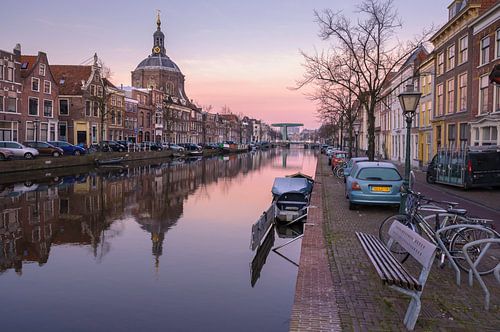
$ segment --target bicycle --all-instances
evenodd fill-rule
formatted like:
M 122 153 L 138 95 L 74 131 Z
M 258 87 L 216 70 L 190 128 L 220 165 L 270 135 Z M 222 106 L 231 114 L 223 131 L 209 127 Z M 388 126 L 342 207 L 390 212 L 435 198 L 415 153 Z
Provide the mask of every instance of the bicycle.
M 379 238 L 383 243 L 387 243 L 389 238 L 388 231 L 393 221 L 397 220 L 419 234 L 423 234 L 434 244 L 439 248 L 438 253 L 440 257 L 440 267 L 443 267 L 446 258 L 445 251 L 441 249 L 443 245 L 449 252 L 452 258 L 458 267 L 467 272 L 469 268 L 462 251 L 463 246 L 470 242 L 486 238 L 499 238 L 500 235 L 487 224 L 492 220 L 468 217 L 466 210 L 454 208 L 458 203 L 434 200 L 412 191 L 408 190 L 406 210 L 406 214 L 400 214 L 388 217 L 382 223 L 379 228 Z M 481 261 L 481 266 L 477 268 L 481 275 L 491 274 L 498 263 L 498 259 L 493 256 L 488 259 Z M 403 262 L 410 256 L 403 248 L 396 245 L 391 248 L 392 253 Z M 477 258 L 481 252 L 481 248 L 475 247 L 470 250 L 469 254 L 473 257 Z M 449 225 L 459 225 L 463 227 L 454 227 L 443 232 L 442 230 Z M 423 211 L 429 211 L 435 213 L 425 216 L 421 213 Z M 433 204 L 440 204 L 447 205 L 447 209 Z M 466 227 L 468 225 L 480 226 L 482 227 Z M 439 231 L 440 234 L 435 234 Z M 434 222 L 433 226 L 430 225 Z
M 343 178 L 344 176 L 344 170 L 346 163 L 347 162 L 343 161 L 332 168 L 332 170 L 335 176 L 339 178 Z

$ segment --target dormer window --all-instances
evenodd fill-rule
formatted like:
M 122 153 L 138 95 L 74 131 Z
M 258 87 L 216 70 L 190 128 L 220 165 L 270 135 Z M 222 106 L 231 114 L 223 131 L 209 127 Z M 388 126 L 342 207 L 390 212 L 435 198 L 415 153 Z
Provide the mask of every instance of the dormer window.
M 45 76 L 46 71 L 46 67 L 45 64 L 39 64 L 39 75 L 41 76 Z
M 449 20 L 450 20 L 456 16 L 465 6 L 467 3 L 467 1 L 463 0 L 455 0 L 449 7 Z

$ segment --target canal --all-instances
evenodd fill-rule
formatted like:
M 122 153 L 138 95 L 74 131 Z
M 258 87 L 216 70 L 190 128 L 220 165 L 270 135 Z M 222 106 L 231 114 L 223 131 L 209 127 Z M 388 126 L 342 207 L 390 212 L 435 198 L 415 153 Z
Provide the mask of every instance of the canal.
M 294 297 L 297 268 L 300 252 L 300 239 L 281 249 L 283 257 L 273 252 L 257 252 L 249 249 L 251 226 L 270 204 L 272 182 L 275 177 L 298 172 L 314 175 L 317 160 L 313 150 L 293 149 L 272 150 L 207 159 L 148 164 L 131 164 L 127 167 L 91 169 L 74 175 L 58 177 L 54 172 L 46 178 L 20 183 L 0 184 L 0 325 L 1 331 L 139 331 L 152 330 L 175 331 L 287 331 Z M 274 236 L 274 246 L 290 241 L 283 232 Z

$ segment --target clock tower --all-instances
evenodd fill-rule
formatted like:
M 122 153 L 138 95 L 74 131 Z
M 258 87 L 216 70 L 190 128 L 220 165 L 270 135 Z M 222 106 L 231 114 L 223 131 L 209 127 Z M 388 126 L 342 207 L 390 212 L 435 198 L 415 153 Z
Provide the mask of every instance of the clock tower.
M 166 54 L 164 43 L 165 36 L 161 30 L 161 25 L 160 14 L 158 10 L 157 17 L 157 29 L 153 35 L 153 42 L 152 55 L 158 55 L 165 56 Z

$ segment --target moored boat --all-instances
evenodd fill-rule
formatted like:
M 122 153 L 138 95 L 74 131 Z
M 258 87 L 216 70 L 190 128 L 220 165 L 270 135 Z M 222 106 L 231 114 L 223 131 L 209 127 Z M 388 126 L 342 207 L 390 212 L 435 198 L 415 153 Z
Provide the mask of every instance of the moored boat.
M 123 157 L 119 157 L 117 158 L 105 159 L 99 160 L 101 159 L 95 159 L 94 161 L 97 166 L 108 165 L 114 165 L 122 163 L 124 160 L 124 158 Z
M 273 203 L 276 207 L 276 220 L 278 221 L 291 223 L 302 220 L 306 217 L 310 200 L 310 196 L 313 186 L 313 182 L 312 178 L 308 179 L 302 175 L 297 177 L 281 177 L 275 179 L 272 190 L 273 196 Z

